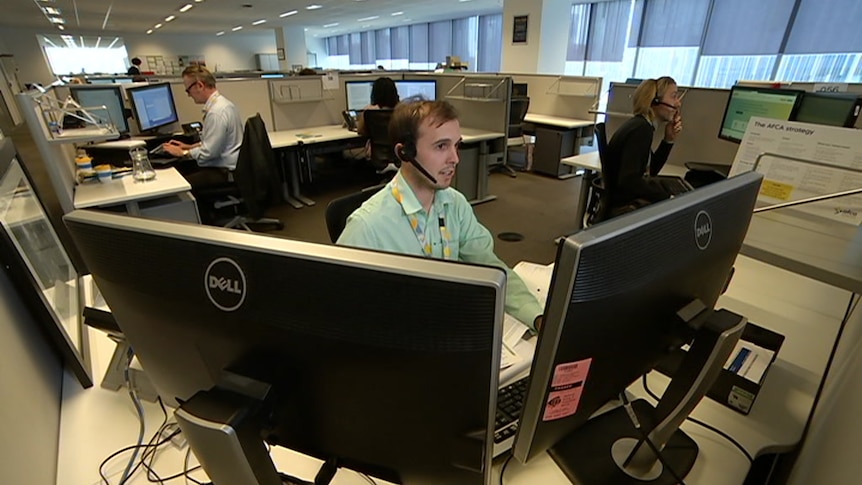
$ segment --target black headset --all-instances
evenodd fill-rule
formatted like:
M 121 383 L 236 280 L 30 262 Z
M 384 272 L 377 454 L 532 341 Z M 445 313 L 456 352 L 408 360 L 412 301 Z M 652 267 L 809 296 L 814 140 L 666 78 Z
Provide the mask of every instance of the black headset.
M 675 110 L 678 109 L 677 106 L 667 103 L 663 101 L 661 96 L 659 96 L 658 91 L 657 81 L 656 80 L 655 91 L 656 92 L 655 96 L 651 102 L 651 106 L 661 105 L 672 108 Z

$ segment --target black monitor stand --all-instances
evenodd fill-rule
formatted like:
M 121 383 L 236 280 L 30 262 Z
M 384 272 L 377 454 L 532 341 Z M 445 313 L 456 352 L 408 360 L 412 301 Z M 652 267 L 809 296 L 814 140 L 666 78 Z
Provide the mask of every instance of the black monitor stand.
M 550 449 L 549 453 L 571 481 L 580 484 L 611 483 L 618 485 L 674 485 L 691 470 L 698 453 L 698 445 L 679 428 L 710 387 L 733 350 L 745 326 L 746 318 L 725 310 L 705 310 L 688 323 L 695 329 L 695 337 L 685 359 L 655 408 L 643 400 L 634 401 L 631 407 L 624 406 L 592 419 Z M 659 459 L 645 440 L 646 435 L 664 459 Z

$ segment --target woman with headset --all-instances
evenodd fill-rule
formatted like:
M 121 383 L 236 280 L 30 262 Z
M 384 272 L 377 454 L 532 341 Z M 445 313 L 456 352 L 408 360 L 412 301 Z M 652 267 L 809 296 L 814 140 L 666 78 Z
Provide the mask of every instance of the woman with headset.
M 608 144 L 603 169 L 603 178 L 610 183 L 611 207 L 619 207 L 639 199 L 652 203 L 669 198 L 672 194 L 664 187 L 659 179 L 655 179 L 666 162 L 675 141 L 682 129 L 682 122 L 680 112 L 682 93 L 678 90 L 676 82 L 670 77 L 644 80 L 635 91 L 632 102 L 634 116 L 617 129 Z M 654 152 L 652 149 L 654 131 L 660 128 L 663 123 L 664 137 Z

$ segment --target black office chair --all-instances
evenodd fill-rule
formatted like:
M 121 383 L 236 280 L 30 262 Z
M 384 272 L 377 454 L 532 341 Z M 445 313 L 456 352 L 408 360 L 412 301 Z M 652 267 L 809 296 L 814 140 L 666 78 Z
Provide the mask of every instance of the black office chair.
M 362 115 L 364 119 L 364 130 L 368 137 L 371 143 L 370 163 L 380 174 L 388 172 L 395 172 L 399 165 L 399 161 L 395 155 L 394 150 L 394 144 L 390 141 L 389 132 L 389 123 L 392 116 L 393 110 L 389 109 L 382 109 L 378 110 L 365 110 Z
M 608 141 L 605 123 L 597 123 L 594 128 L 602 171 L 602 175 L 591 180 L 592 196 L 588 203 L 585 227 L 634 210 L 650 203 L 642 199 L 621 202 L 614 197 L 619 178 L 620 165 L 609 159 L 607 151 Z
M 515 97 L 511 98 L 507 139 L 518 139 L 520 145 L 523 145 L 523 122 L 529 108 L 530 101 L 530 97 Z M 508 160 L 504 160 L 503 163 L 491 167 L 489 171 L 501 170 L 513 178 L 517 177 L 517 173 L 512 167 L 508 165 Z M 510 146 L 518 146 L 514 144 Z
M 332 200 L 328 205 L 325 212 L 325 218 L 328 232 L 332 243 L 335 243 L 340 236 L 346 225 L 347 218 L 368 199 L 387 184 L 380 184 L 378 185 L 365 188 L 358 192 Z
M 235 211 L 246 210 L 237 214 L 222 226 L 230 228 L 242 228 L 251 232 L 250 224 L 257 226 L 269 226 L 278 230 L 283 229 L 283 224 L 279 219 L 263 217 L 265 210 L 281 201 L 281 188 L 279 180 L 279 174 L 274 152 L 270 144 L 265 125 L 260 115 L 257 114 L 247 120 L 244 129 L 242 144 L 240 149 L 236 168 L 233 173 L 233 180 L 224 184 L 197 189 L 195 194 L 204 199 L 216 199 L 213 203 L 215 210 L 233 206 Z

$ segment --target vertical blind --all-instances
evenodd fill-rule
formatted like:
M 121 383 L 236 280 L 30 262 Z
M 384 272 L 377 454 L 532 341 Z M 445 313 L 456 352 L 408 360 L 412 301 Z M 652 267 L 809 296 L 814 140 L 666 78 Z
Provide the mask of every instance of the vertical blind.
M 631 0 L 616 0 L 607 2 L 593 3 L 590 12 L 589 32 L 586 53 L 586 60 L 591 61 L 617 62 L 622 61 L 627 30 L 630 16 Z
M 687 47 L 700 45 L 706 19 L 710 4 L 710 0 L 647 0 L 643 17 L 640 47 Z
M 862 3 L 858 0 L 800 0 L 800 4 L 796 19 L 791 29 L 785 53 L 790 54 L 845 53 L 855 53 L 862 52 L 862 29 L 859 24 L 862 19 Z
M 567 61 L 584 61 L 586 58 L 587 36 L 589 28 L 590 4 L 577 4 L 572 6 L 571 15 L 571 28 L 568 48 L 567 51 Z
M 796 0 L 759 0 L 755 2 L 748 0 L 723 0 L 715 3 L 708 23 L 702 55 L 775 55 L 779 50 Z

